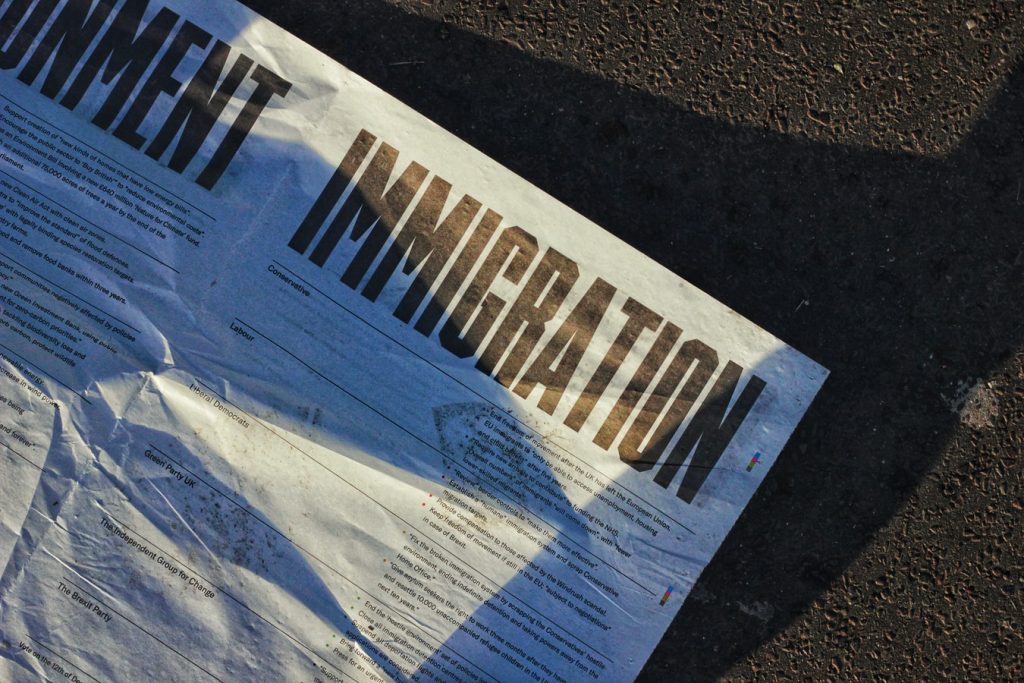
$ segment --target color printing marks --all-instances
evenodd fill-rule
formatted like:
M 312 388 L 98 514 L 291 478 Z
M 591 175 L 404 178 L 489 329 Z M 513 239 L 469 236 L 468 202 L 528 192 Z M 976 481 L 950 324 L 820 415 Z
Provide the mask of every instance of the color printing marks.
M 747 464 L 746 471 L 748 472 L 752 471 L 753 467 L 760 462 L 761 452 L 755 452 L 755 453 L 748 465 Z
M 670 585 L 662 597 L 660 601 L 660 606 L 664 606 L 667 602 L 669 598 L 673 591 L 673 586 Z

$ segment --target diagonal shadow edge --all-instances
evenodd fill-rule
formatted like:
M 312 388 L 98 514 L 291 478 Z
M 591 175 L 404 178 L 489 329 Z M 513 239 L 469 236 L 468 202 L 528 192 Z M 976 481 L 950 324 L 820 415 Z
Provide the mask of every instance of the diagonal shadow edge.
M 649 663 L 644 678 L 681 670 L 693 679 L 715 679 L 805 611 L 912 496 L 923 476 L 935 466 L 958 424 L 941 397 L 958 382 L 987 375 L 1021 345 L 1022 326 L 998 304 L 1020 301 L 1021 249 L 1015 237 L 1023 213 L 1006 166 L 1021 153 L 1022 69 L 1015 70 L 972 132 L 950 156 L 940 159 L 823 144 L 704 119 L 664 100 L 537 58 L 469 33 L 420 18 L 380 3 L 354 3 L 330 12 L 248 2 L 250 6 L 343 63 L 833 370 L 832 379 L 792 438 L 779 463 L 716 556 Z M 739 605 L 772 605 L 766 620 L 737 611 Z M 423 56 L 423 66 L 393 66 L 408 56 L 410 45 Z

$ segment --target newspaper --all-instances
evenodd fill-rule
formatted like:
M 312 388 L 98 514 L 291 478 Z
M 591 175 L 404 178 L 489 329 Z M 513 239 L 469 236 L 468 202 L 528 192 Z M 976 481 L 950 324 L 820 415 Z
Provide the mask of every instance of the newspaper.
M 0 639 L 0 680 L 619 681 L 634 679 L 827 376 L 823 368 L 299 40 L 231 0 L 6 0 L 0 3 Z

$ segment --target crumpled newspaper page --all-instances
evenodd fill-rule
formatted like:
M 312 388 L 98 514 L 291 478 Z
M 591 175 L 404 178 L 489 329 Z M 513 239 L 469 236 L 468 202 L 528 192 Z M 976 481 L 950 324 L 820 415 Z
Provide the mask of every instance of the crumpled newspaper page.
M 823 368 L 310 47 L 233 1 L 7 0 L 0 4 L 0 672 L 2 680 L 621 681 L 634 679 L 828 375 Z

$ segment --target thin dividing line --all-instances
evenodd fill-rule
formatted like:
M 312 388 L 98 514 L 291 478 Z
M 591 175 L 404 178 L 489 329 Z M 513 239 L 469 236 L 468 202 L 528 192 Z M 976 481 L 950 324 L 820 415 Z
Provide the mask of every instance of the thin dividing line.
M 6 255 L 0 254 L 0 258 L 10 261 L 14 265 L 27 271 L 33 275 L 53 286 L 76 298 L 95 310 L 137 332 L 141 334 L 141 330 L 118 318 L 108 313 L 101 308 L 92 304 L 59 285 L 55 283 L 12 258 Z
M 43 473 L 46 471 L 40 466 L 13 448 L 3 441 L 0 441 L 0 445 L 2 445 L 8 450 L 18 457 L 20 458 L 33 467 Z
M 222 679 L 218 677 L 182 653 L 117 610 L 106 602 L 102 600 L 86 589 L 62 575 L 64 581 L 74 586 L 119 616 L 126 621 L 145 633 L 165 647 L 190 663 L 196 668 L 202 671 L 215 680 L 225 683 Z
M 272 434 L 283 441 L 295 450 L 301 453 L 331 474 L 351 487 L 357 492 L 361 494 L 379 506 L 397 519 L 425 537 L 430 537 L 399 515 L 331 469 L 315 458 L 293 444 L 275 431 L 266 426 L 262 420 L 250 414 L 208 385 L 196 378 L 196 381 L 240 411 L 250 417 Z M 459 558 L 452 552 L 442 546 L 436 546 L 456 560 L 455 561 L 465 565 L 497 587 L 497 589 L 506 593 L 514 598 L 533 611 L 538 614 L 543 614 L 527 602 L 503 586 L 499 582 L 495 581 L 466 561 Z M 556 622 L 550 620 L 553 624 L 598 655 L 610 662 L 614 661 Z M 325 377 L 326 381 L 333 383 Z M 448 457 L 441 453 L 442 457 Z M 313 373 L 317 371 L 311 369 Z
M 215 222 L 218 220 L 200 208 L 159 184 L 141 173 L 136 171 L 93 146 L 61 128 L 46 120 L 46 125 L 57 130 L 105 157 L 139 177 L 151 183 L 160 189 L 198 211 Z M 38 119 L 43 119 L 40 116 L 13 101 L 5 96 L 0 95 L 0 97 L 21 110 L 27 112 Z
M 250 416 L 262 426 L 297 451 L 301 453 L 340 480 L 344 482 L 361 494 L 378 505 L 384 510 L 423 536 L 430 537 L 423 532 L 399 515 L 385 506 L 374 498 L 349 482 L 343 477 L 301 449 L 300 449 L 275 431 L 266 426 L 262 421 L 235 404 L 208 385 L 197 378 L 195 380 L 245 414 Z M 452 552 L 438 544 L 439 548 L 460 563 L 468 567 L 502 591 L 513 597 L 532 611 L 539 615 L 543 614 L 530 604 L 479 570 L 468 562 L 459 558 Z M 550 622 L 596 654 L 610 662 L 614 661 L 609 657 L 584 641 L 570 631 L 551 619 Z M 436 451 L 443 457 L 449 459 L 447 456 L 428 443 L 424 442 L 427 446 Z M 337 386 L 332 380 L 324 377 L 325 381 Z M 249 327 L 255 332 L 266 339 L 266 337 L 253 328 Z M 295 358 L 293 354 L 282 348 L 282 350 Z M 295 359 L 308 368 L 304 362 L 297 358 Z M 315 370 L 309 368 L 313 373 L 320 375 Z M 359 399 L 353 396 L 353 399 L 362 403 Z M 351 396 L 348 392 L 338 387 L 342 391 Z M 277 345 L 276 343 L 268 339 L 271 344 Z M 373 411 L 378 412 L 374 408 L 367 406 Z M 413 437 L 419 439 L 415 435 L 410 432 Z M 386 419 L 390 419 L 382 415 Z M 396 425 L 403 429 L 400 425 Z
M 477 468 L 468 464 L 464 460 L 458 461 L 442 451 L 435 445 L 410 429 L 389 417 L 365 400 L 360 398 L 308 364 L 307 362 L 241 319 L 237 317 L 233 320 L 245 326 L 270 343 L 291 356 L 310 372 L 332 385 L 350 397 L 414 438 L 445 460 L 461 465 L 467 469 L 475 470 Z M 625 573 L 584 546 L 565 536 L 564 540 L 583 551 L 649 595 L 657 595 Z M 512 501 L 516 505 L 522 508 L 525 512 L 556 532 L 561 530 L 524 506 Z M 486 486 L 496 498 L 501 498 L 501 489 L 496 495 L 490 486 Z
M 11 179 L 43 197 L 54 204 L 58 206 L 77 218 L 135 250 L 176 273 L 180 273 L 177 269 L 128 241 L 113 233 L 103 228 L 61 203 L 31 185 L 20 179 L 14 177 L 4 171 L 0 171 L 1 174 Z
M 309 652 L 335 670 L 349 678 L 356 679 L 330 662 L 330 661 L 319 654 L 312 648 L 287 632 L 237 598 L 221 586 L 214 582 L 174 555 L 162 548 L 138 531 L 125 523 L 108 511 L 104 513 L 119 524 L 122 528 L 126 529 L 159 550 L 166 556 L 192 571 L 192 573 L 201 578 L 208 584 L 216 588 L 223 594 L 298 645 Z
M 204 671 L 216 680 L 224 682 L 211 673 L 200 667 L 175 649 L 144 629 L 133 621 L 129 619 L 112 607 L 87 591 L 76 583 L 71 581 L 62 575 L 63 579 L 91 596 L 98 602 L 106 606 L 112 611 L 169 649 Z M 70 537 L 73 532 L 34 506 L 30 506 L 28 510 L 41 517 Z M 57 563 L 80 576 L 88 583 L 93 583 L 77 569 L 59 559 L 49 551 L 43 550 Z
M 273 263 L 282 268 L 350 315 L 378 333 L 398 345 L 406 351 L 499 410 L 541 438 L 545 443 L 549 443 L 571 457 L 597 472 L 619 488 L 633 495 L 633 496 L 692 534 L 697 535 L 694 530 L 648 501 L 634 491 L 623 485 L 590 463 L 585 461 L 568 449 L 555 442 L 548 439 L 541 432 L 473 388 L 447 372 L 442 368 L 404 344 L 330 296 L 301 276 L 275 259 L 272 259 Z
M 22 356 L 5 345 L 0 342 L 0 347 L 6 350 L 13 355 L 21 359 L 23 362 L 36 368 L 42 373 L 55 381 L 59 384 L 78 396 L 87 403 L 91 405 L 93 401 L 91 401 L 51 374 L 44 370 L 39 366 L 30 362 Z
M 42 647 L 52 654 L 60 659 L 70 666 L 80 671 L 91 679 L 97 683 L 102 683 L 87 670 L 81 666 L 71 662 L 43 643 L 37 640 L 26 633 L 26 637 L 27 637 L 38 645 Z
M 337 388 L 354 400 L 358 402 L 421 443 L 434 451 L 443 458 L 456 464 L 471 469 L 465 461 L 457 461 L 428 441 L 413 432 L 372 405 L 356 396 L 276 342 L 247 323 L 235 317 L 235 321 L 247 326 L 255 333 L 276 347 L 290 356 L 309 370 Z M 574 545 L 596 559 L 604 565 L 652 596 L 656 594 L 634 579 L 568 536 L 563 536 L 564 540 Z M 512 502 L 557 534 L 560 530 L 524 506 L 520 505 L 513 500 Z M 496 493 L 491 492 L 496 498 L 500 497 L 501 490 Z M 490 486 L 486 487 L 491 490 Z
M 196 473 L 155 445 L 150 442 L 150 446 L 197 478 L 212 490 L 276 534 L 280 536 L 302 552 L 315 560 L 327 569 L 372 598 L 372 592 L 361 586 L 337 569 L 313 553 L 309 551 L 285 534 L 255 514 L 230 496 L 209 483 L 200 475 Z M 402 613 L 381 600 L 374 598 L 377 603 L 382 605 L 396 614 L 413 626 L 419 628 L 416 624 L 405 618 Z M 474 666 L 477 666 L 463 655 L 449 646 L 435 639 L 442 647 L 450 650 Z M 420 629 L 423 633 L 430 634 Z
M 376 602 L 392 612 L 408 624 L 422 633 L 431 638 L 441 647 L 449 650 L 493 680 L 497 680 L 481 669 L 476 664 L 459 652 L 440 640 L 435 638 L 428 632 L 406 617 L 398 610 L 378 598 L 373 597 L 373 592 L 361 586 L 346 575 L 266 521 L 255 514 L 232 497 L 211 484 L 200 475 L 181 463 L 180 461 L 150 442 L 150 447 L 154 449 L 194 476 L 209 488 L 216 493 L 274 533 L 339 577 L 370 597 Z M 346 479 L 345 483 L 351 485 Z

